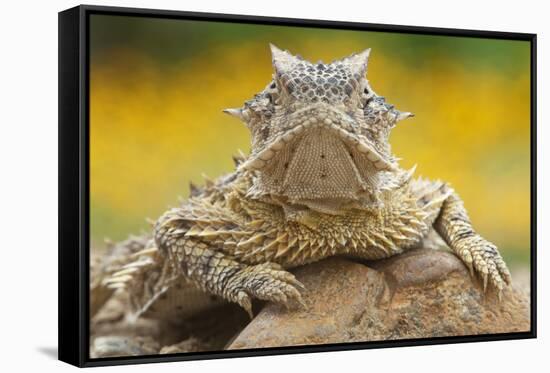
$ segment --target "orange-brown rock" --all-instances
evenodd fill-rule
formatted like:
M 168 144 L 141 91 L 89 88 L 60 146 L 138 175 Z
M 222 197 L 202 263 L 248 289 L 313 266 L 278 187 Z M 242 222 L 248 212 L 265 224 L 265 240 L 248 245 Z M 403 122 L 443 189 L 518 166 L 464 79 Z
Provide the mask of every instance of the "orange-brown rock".
M 229 349 L 252 348 L 414 338 L 418 338 L 526 331 L 530 330 L 529 301 L 526 293 L 513 287 L 505 290 L 500 301 L 493 292 L 485 294 L 477 281 L 473 279 L 461 261 L 450 252 L 422 249 L 409 252 L 386 260 L 363 264 L 339 258 L 332 258 L 297 269 L 294 273 L 307 289 L 305 294 L 306 310 L 288 310 L 276 304 L 267 304 L 252 321 L 235 339 L 228 347 Z

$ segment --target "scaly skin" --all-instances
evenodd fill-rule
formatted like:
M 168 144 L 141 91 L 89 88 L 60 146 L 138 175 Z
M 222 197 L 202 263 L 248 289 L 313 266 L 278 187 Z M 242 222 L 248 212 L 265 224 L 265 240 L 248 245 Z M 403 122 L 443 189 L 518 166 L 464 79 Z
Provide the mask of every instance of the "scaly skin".
M 244 108 L 224 110 L 245 122 L 252 135 L 252 150 L 250 156 L 238 158 L 236 171 L 200 188 L 193 187 L 190 199 L 163 214 L 154 225 L 153 238 L 141 250 L 123 258 L 117 271 L 112 271 L 102 283 L 108 288 L 127 288 L 137 314 L 152 317 L 176 317 L 214 304 L 222 299 L 238 303 L 251 314 L 251 300 L 255 298 L 287 305 L 302 304 L 303 287 L 287 269 L 337 255 L 344 255 L 371 260 L 386 258 L 419 246 L 435 230 L 472 271 L 482 277 L 484 288 L 489 282 L 499 293 L 511 280 L 509 272 L 496 247 L 475 232 L 459 197 L 447 183 L 413 178 L 414 170 L 402 171 L 390 150 L 389 133 L 398 121 L 408 118 L 413 114 L 398 111 L 373 91 L 365 77 L 369 50 L 328 64 L 313 64 L 272 46 L 274 77 L 264 90 L 245 103 Z M 215 297 L 205 302 L 198 296 L 191 298 L 189 294 L 198 289 Z

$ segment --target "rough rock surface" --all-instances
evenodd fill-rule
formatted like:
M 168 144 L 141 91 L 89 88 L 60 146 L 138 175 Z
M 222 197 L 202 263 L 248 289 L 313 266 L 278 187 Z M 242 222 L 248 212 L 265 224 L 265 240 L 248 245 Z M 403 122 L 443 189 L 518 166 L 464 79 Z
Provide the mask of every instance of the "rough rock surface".
M 92 319 L 91 332 L 91 358 L 122 356 L 133 356 L 155 354 L 166 354 L 205 351 L 213 351 L 222 350 L 233 337 L 246 326 L 250 321 L 245 311 L 235 304 L 227 304 L 197 315 L 192 318 L 184 320 L 177 324 L 173 323 L 165 323 L 154 320 L 142 318 L 134 320 L 125 316 L 128 301 L 123 293 L 117 295 L 107 303 L 103 309 Z
M 233 304 L 228 304 L 196 316 L 177 325 L 144 319 L 131 322 L 124 316 L 127 300 L 123 293 L 112 298 L 92 320 L 91 356 L 96 357 L 180 353 L 232 349 L 380 340 L 527 331 L 530 325 L 528 291 L 514 288 L 505 291 L 500 302 L 492 291 L 484 295 L 478 280 L 473 280 L 461 261 L 450 252 L 422 249 L 409 252 L 386 260 L 370 262 L 364 264 L 341 258 L 332 258 L 296 269 L 294 273 L 307 289 L 304 294 L 307 310 L 289 309 L 273 304 L 254 304 L 258 315 L 251 321 L 241 308 Z
M 158 353 L 160 346 L 152 337 L 132 336 L 108 336 L 104 337 L 99 337 L 95 338 L 92 347 L 91 358 L 111 357 L 128 356 L 149 355 Z
M 307 287 L 305 298 L 308 310 L 287 310 L 275 304 L 267 304 L 227 348 L 232 349 L 335 343 L 361 341 L 385 340 L 528 331 L 530 327 L 529 310 L 529 300 L 526 292 L 513 288 L 504 290 L 500 303 L 496 294 L 490 291 L 484 295 L 481 285 L 473 278 L 460 260 L 450 252 L 419 249 L 386 260 L 362 264 L 339 258 L 332 258 L 295 270 L 296 277 Z
M 200 340 L 194 337 L 189 338 L 176 344 L 168 346 L 164 346 L 159 353 L 162 354 L 169 354 L 191 352 L 199 352 L 205 350 L 204 343 Z

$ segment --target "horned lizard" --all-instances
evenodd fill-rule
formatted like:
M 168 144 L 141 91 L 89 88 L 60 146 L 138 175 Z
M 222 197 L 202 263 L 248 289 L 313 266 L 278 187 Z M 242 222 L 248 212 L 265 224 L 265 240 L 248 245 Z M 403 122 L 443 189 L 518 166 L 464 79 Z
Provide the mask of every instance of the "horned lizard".
M 158 318 L 184 317 L 223 301 L 236 302 L 251 314 L 251 301 L 255 298 L 290 306 L 303 305 L 302 294 L 306 290 L 287 269 L 337 255 L 373 260 L 390 257 L 421 245 L 435 231 L 475 275 L 479 276 L 485 289 L 488 283 L 499 292 L 511 282 L 510 273 L 496 247 L 474 231 L 460 197 L 447 183 L 413 177 L 415 169 L 402 170 L 390 149 L 389 135 L 397 123 L 414 115 L 396 109 L 373 90 L 366 77 L 370 49 L 330 63 L 313 63 L 271 45 L 274 73 L 268 85 L 241 107 L 224 111 L 244 122 L 252 136 L 251 153 L 237 158 L 235 171 L 199 188 L 192 186 L 190 198 L 163 214 L 156 222 L 150 235 L 131 238 L 114 246 L 93 277 L 91 297 L 92 315 L 116 289 L 123 288 L 128 292 L 134 315 Z

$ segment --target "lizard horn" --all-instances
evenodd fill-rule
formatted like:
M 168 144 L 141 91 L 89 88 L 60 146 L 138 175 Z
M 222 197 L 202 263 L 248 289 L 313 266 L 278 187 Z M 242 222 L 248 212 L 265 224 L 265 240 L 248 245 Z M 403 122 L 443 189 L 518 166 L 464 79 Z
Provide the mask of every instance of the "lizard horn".
M 367 73 L 368 61 L 370 55 L 371 49 L 369 48 L 359 53 L 353 54 L 341 60 L 341 62 L 348 65 L 354 74 L 359 74 L 360 77 L 364 77 Z
M 300 58 L 293 55 L 287 51 L 283 51 L 273 44 L 270 43 L 270 47 L 272 55 L 272 61 L 274 68 L 277 73 L 282 74 L 286 72 L 292 68 L 294 64 L 300 61 Z
M 240 108 L 227 108 L 223 110 L 223 112 L 232 116 L 242 119 L 242 109 Z
M 414 114 L 410 112 L 398 112 L 397 119 L 396 117 L 396 122 L 398 122 L 405 119 L 412 117 L 414 117 Z

